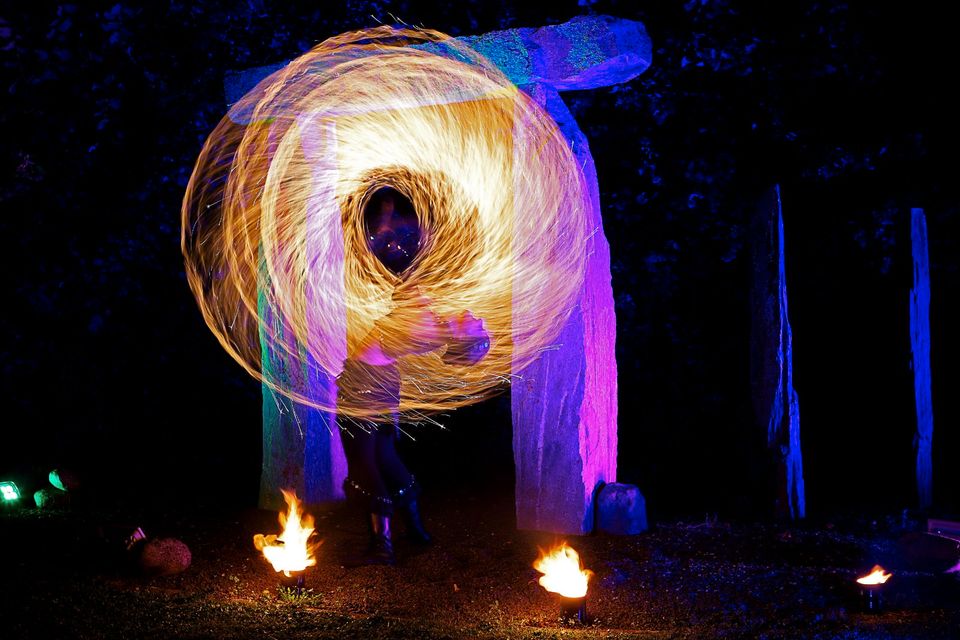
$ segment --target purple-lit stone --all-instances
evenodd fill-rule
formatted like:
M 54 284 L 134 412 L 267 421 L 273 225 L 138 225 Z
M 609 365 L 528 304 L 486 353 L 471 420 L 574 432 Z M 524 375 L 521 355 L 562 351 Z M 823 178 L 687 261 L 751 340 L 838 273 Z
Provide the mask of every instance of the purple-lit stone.
M 593 502 L 595 490 L 601 483 L 614 481 L 616 477 L 617 435 L 617 366 L 615 358 L 616 323 L 611 283 L 609 245 L 603 233 L 595 166 L 585 137 L 556 91 L 548 87 L 538 86 L 529 91 L 556 120 L 584 170 L 592 205 L 594 233 L 588 241 L 586 274 L 579 301 L 553 350 L 546 350 L 539 360 L 522 372 L 515 372 L 519 377 L 512 387 L 513 437 L 516 472 L 516 512 L 518 528 L 572 534 L 589 533 L 593 528 Z
M 641 23 L 604 16 L 584 16 L 556 26 L 495 32 L 463 40 L 496 64 L 554 117 L 582 167 L 590 194 L 593 232 L 588 243 L 586 274 L 578 303 L 553 350 L 546 350 L 538 361 L 520 372 L 512 389 L 513 439 L 516 474 L 516 511 L 518 528 L 574 534 L 589 533 L 593 528 L 593 498 L 599 484 L 615 481 L 617 449 L 617 366 L 615 358 L 616 323 L 611 283 L 609 245 L 603 233 L 596 171 L 587 140 L 557 91 L 595 88 L 627 81 L 642 73 L 650 64 L 653 47 Z
M 535 84 L 549 86 L 558 91 L 593 89 L 629 81 L 649 67 L 652 56 L 651 42 L 641 23 L 602 15 L 577 17 L 565 23 L 537 28 L 523 28 L 492 32 L 478 36 L 465 37 L 460 40 L 492 61 L 516 84 L 521 86 Z
M 263 452 L 259 506 L 265 509 L 279 510 L 286 506 L 280 489 L 293 489 L 308 505 L 344 499 L 343 482 L 348 472 L 335 414 L 295 403 L 263 384 Z M 341 230 L 337 226 L 325 233 L 310 234 L 306 247 L 313 261 L 321 262 L 327 266 L 312 279 L 305 292 L 308 299 L 308 327 L 312 331 L 320 327 L 324 318 L 343 318 L 346 313 L 344 296 L 316 295 L 317 289 L 343 291 L 343 243 L 322 244 L 316 239 Z M 272 350 L 269 341 L 260 341 L 264 346 L 262 360 L 264 373 L 281 387 L 297 391 L 316 400 L 321 406 L 335 406 L 337 394 L 336 381 L 307 354 L 303 355 L 308 365 L 302 369 L 300 357 L 292 357 L 282 349 Z M 304 138 L 304 152 L 314 165 L 330 160 L 319 145 L 329 144 L 330 131 L 322 130 Z M 335 197 L 328 190 L 317 190 L 309 194 L 307 208 L 309 213 L 330 205 L 322 200 Z M 265 299 L 261 299 L 259 312 L 265 322 L 276 325 L 280 317 Z M 345 358 L 347 341 L 344 334 L 339 348 Z M 303 348 L 289 343 L 286 347 L 292 354 Z M 318 224 L 317 217 L 308 213 L 308 224 Z M 281 327 L 274 326 L 274 331 L 282 335 Z
M 916 478 L 919 504 L 922 509 L 932 505 L 933 489 L 932 439 L 933 433 L 933 415 L 930 352 L 930 277 L 926 220 L 923 210 L 915 208 L 911 212 L 911 234 L 913 261 L 913 286 L 910 293 L 910 322 L 912 365 L 914 378 L 917 427 L 915 439 L 916 459 Z

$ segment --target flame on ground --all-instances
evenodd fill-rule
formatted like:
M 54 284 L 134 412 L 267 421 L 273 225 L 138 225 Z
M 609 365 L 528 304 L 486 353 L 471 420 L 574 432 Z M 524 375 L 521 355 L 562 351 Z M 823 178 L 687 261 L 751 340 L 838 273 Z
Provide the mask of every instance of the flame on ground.
M 259 534 L 254 535 L 254 545 L 272 565 L 275 570 L 289 577 L 292 572 L 303 571 L 306 567 L 316 565 L 315 551 L 320 542 L 311 543 L 309 539 L 314 534 L 314 519 L 308 514 L 301 512 L 302 505 L 293 491 L 281 490 L 289 510 L 279 513 L 279 521 L 283 529 L 281 535 L 271 534 L 267 535 Z
M 544 575 L 540 577 L 539 584 L 547 590 L 569 598 L 578 598 L 586 595 L 588 581 L 593 572 L 583 569 L 578 553 L 564 542 L 546 552 L 541 549 L 539 558 L 534 562 L 533 567 Z
M 875 565 L 872 570 L 868 575 L 858 578 L 857 583 L 864 585 L 877 585 L 884 584 L 892 575 L 884 570 L 880 565 Z

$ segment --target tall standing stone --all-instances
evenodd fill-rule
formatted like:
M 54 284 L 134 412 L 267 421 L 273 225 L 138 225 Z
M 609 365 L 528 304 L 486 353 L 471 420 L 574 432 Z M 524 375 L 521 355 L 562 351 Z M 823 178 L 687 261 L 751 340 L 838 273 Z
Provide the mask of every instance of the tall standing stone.
M 629 81 L 650 66 L 652 45 L 641 23 L 600 16 L 580 18 L 559 26 L 489 33 L 469 44 L 494 61 L 505 57 L 501 50 L 520 52 L 513 55 L 525 64 L 502 68 L 555 119 L 583 170 L 590 198 L 593 231 L 588 242 L 585 277 L 578 301 L 555 344 L 524 370 L 516 372 L 512 389 L 513 441 L 516 478 L 516 512 L 518 528 L 569 534 L 588 534 L 594 527 L 594 503 L 598 486 L 616 481 L 617 455 L 617 364 L 615 358 L 616 321 L 611 281 L 609 244 L 603 232 L 596 170 L 587 140 L 557 91 L 595 88 Z
M 932 460 L 933 416 L 930 352 L 930 322 L 929 318 L 930 296 L 930 277 L 926 220 L 922 209 L 914 208 L 911 212 L 911 240 L 913 264 L 913 284 L 910 294 L 910 327 L 913 375 L 914 379 L 917 426 L 914 442 L 916 457 L 916 478 L 919 506 L 925 508 L 931 506 L 933 497 Z
M 594 213 L 591 223 L 595 230 L 588 241 L 586 273 L 578 302 L 554 346 L 523 371 L 518 371 L 512 389 L 513 439 L 516 476 L 516 513 L 518 528 L 570 534 L 588 534 L 593 528 L 594 492 L 601 483 L 616 481 L 617 449 L 617 367 L 615 357 L 616 323 L 611 282 L 609 245 L 603 233 L 595 168 L 586 139 L 555 89 L 541 86 L 532 92 L 556 119 L 584 170 Z
M 780 188 L 777 184 L 764 198 L 753 221 L 751 232 L 753 278 L 751 290 L 751 384 L 755 413 L 759 428 L 766 431 L 766 439 L 775 472 L 775 512 L 778 517 L 793 519 L 805 517 L 805 499 L 800 437 L 799 399 L 793 385 L 793 358 L 792 333 L 788 313 L 784 247 L 784 232 Z
M 347 474 L 347 466 L 335 413 L 296 403 L 263 383 L 263 451 L 259 506 L 266 509 L 281 509 L 286 505 L 280 489 L 292 489 L 309 505 L 344 498 L 343 482 Z M 304 288 L 307 330 L 330 337 L 331 332 L 323 324 L 331 318 L 340 318 L 333 326 L 342 326 L 346 312 L 342 295 L 344 259 L 342 242 L 322 243 L 317 238 L 334 237 L 342 232 L 339 221 L 332 224 L 316 212 L 331 208 L 335 195 L 331 189 L 317 186 L 307 195 L 306 208 L 307 241 L 305 246 L 310 261 L 326 265 L 324 269 L 313 271 Z M 261 339 L 263 374 L 279 386 L 315 400 L 322 406 L 336 406 L 337 392 L 336 380 L 314 361 L 301 345 L 296 344 L 265 292 L 261 291 L 258 303 L 259 314 L 285 347 L 278 349 L 270 346 L 270 341 Z M 301 123 L 301 148 L 315 170 L 333 171 L 330 158 L 336 143 L 333 126 L 306 120 Z M 337 346 L 342 357 L 346 356 L 346 336 L 344 332 Z M 330 291 L 341 291 L 340 295 L 319 295 Z M 319 179 L 312 184 L 324 185 Z M 326 223 L 330 228 L 319 228 Z
M 285 503 L 280 489 L 293 489 L 307 504 L 315 504 L 344 498 L 342 483 L 346 475 L 346 462 L 334 414 L 297 403 L 274 391 L 264 384 L 262 413 L 263 423 L 263 450 L 259 504 L 260 508 L 278 510 L 283 508 Z M 264 346 L 263 355 L 264 373 L 285 388 L 301 392 L 310 384 L 310 397 L 335 403 L 337 390 L 335 380 L 326 375 L 308 359 L 308 366 L 303 366 L 299 358 L 293 358 L 287 353 Z M 268 322 L 279 322 L 273 310 L 268 308 L 261 298 L 260 315 Z

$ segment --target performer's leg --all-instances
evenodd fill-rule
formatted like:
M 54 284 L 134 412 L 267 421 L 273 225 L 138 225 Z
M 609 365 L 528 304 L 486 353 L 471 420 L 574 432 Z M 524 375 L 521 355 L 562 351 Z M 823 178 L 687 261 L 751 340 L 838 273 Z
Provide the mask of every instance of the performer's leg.
M 380 474 L 396 505 L 401 505 L 416 497 L 419 490 L 416 484 L 414 477 L 400 458 L 396 448 L 397 427 L 392 424 L 383 424 L 376 434 L 375 443 L 376 463 Z
M 376 453 L 378 467 L 387 487 L 391 490 L 394 506 L 400 509 L 405 519 L 406 532 L 411 541 L 421 544 L 429 544 L 432 539 L 429 533 L 425 530 L 419 510 L 419 501 L 420 487 L 399 456 L 395 446 L 398 430 L 395 424 L 391 425 L 382 425 L 376 436 Z
M 343 484 L 347 496 L 364 507 L 371 535 L 367 561 L 371 563 L 380 563 L 393 564 L 394 560 L 390 527 L 390 521 L 394 508 L 394 502 L 377 462 L 377 453 L 378 429 L 383 426 L 370 423 L 342 433 L 342 442 L 348 465 L 348 476 Z
M 344 488 L 347 495 L 367 507 L 368 511 L 389 516 L 393 514 L 393 502 L 390 489 L 381 473 L 377 458 L 378 428 L 383 425 L 365 424 L 362 428 L 356 427 L 342 433 L 342 443 L 348 467 L 348 476 L 345 481 Z

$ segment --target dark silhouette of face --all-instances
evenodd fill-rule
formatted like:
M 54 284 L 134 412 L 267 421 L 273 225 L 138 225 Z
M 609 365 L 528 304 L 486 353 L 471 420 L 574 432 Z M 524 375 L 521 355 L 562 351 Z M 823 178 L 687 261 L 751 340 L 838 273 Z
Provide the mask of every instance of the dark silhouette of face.
M 411 201 L 401 193 L 392 187 L 382 187 L 371 195 L 363 210 L 365 232 L 369 248 L 386 268 L 398 275 L 408 269 L 418 254 L 421 243 L 421 230 L 418 217 Z

